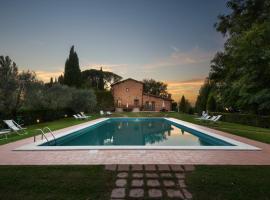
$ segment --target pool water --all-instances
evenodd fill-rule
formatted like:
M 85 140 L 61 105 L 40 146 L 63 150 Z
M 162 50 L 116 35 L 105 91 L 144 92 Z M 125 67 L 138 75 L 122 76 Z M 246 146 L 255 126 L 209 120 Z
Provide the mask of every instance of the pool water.
M 163 118 L 112 118 L 107 120 L 86 128 L 61 137 L 56 139 L 56 141 L 49 141 L 39 146 L 122 146 L 192 146 L 235 146 L 218 138 L 210 136 L 177 123 L 172 122 Z

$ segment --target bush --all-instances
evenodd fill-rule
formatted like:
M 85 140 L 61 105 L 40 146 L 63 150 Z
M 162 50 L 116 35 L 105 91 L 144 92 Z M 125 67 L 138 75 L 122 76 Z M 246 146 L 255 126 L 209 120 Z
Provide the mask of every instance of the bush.
M 70 102 L 69 103 L 69 108 L 75 112 L 75 113 L 82 112 L 93 112 L 96 106 L 97 100 L 96 102 L 96 97 L 93 91 L 88 89 L 76 89 L 74 88 L 71 95 L 72 97 Z
M 114 100 L 111 92 L 109 91 L 97 91 L 95 92 L 97 100 L 97 104 L 96 111 L 103 110 L 108 110 L 112 111 L 114 108 Z
M 211 115 L 222 115 L 221 121 L 228 122 L 236 123 L 253 126 L 266 128 L 270 128 L 270 116 L 264 116 L 248 114 L 232 113 L 228 113 L 212 112 Z

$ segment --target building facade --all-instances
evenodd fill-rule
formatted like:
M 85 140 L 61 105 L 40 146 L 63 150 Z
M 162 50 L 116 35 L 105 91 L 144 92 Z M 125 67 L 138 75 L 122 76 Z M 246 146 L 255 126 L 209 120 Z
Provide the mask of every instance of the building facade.
M 117 82 L 113 84 L 112 83 L 111 89 L 114 99 L 115 108 L 119 108 L 131 110 L 134 108 L 137 108 L 141 110 L 148 111 L 159 111 L 164 109 L 168 111 L 171 111 L 171 107 L 172 99 L 170 98 L 164 98 L 157 96 L 149 94 L 145 94 L 143 91 L 143 82 L 141 82 L 130 78 L 122 81 Z

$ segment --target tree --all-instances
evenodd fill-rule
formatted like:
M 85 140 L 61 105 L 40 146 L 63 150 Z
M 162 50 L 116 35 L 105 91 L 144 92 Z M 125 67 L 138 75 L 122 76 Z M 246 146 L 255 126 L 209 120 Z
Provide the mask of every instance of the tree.
M 203 111 L 208 110 L 206 109 L 207 107 L 207 102 L 210 94 L 213 89 L 213 87 L 210 83 L 209 79 L 206 79 L 204 83 L 200 89 L 199 92 L 199 94 L 196 101 L 195 107 L 197 112 L 200 113 Z
M 184 95 L 183 95 L 180 101 L 179 106 L 179 111 L 184 112 L 186 112 L 186 100 Z
M 81 71 L 79 65 L 79 60 L 77 54 L 74 50 L 74 46 L 72 46 L 70 50 L 69 56 L 67 60 L 66 59 L 64 74 L 64 84 L 68 85 L 69 86 L 78 87 L 76 88 L 80 87 L 81 83 Z
M 104 74 L 103 76 L 102 66 L 100 69 L 99 78 L 99 82 L 98 86 L 99 90 L 104 90 L 104 79 L 103 78 Z
M 58 78 L 58 83 L 63 84 L 64 84 L 64 76 L 61 74 Z
M 227 4 L 232 11 L 230 14 L 219 16 L 219 21 L 215 24 L 216 29 L 224 35 L 227 35 L 227 40 L 225 43 L 223 52 L 218 52 L 212 61 L 211 66 L 211 70 L 209 76 L 210 81 L 214 86 L 213 92 L 215 92 L 218 105 L 223 105 L 223 107 L 228 107 L 238 111 L 262 114 L 270 114 L 270 27 L 270 3 L 266 0 L 230 0 Z
M 69 106 L 75 113 L 84 112 L 93 112 L 96 106 L 97 101 L 96 100 L 96 96 L 93 91 L 94 90 L 86 89 L 73 89 L 72 96 Z
M 159 81 L 155 81 L 154 79 L 144 79 L 143 81 L 144 85 L 143 89 L 144 93 L 150 94 L 162 97 L 169 98 L 170 96 L 167 90 L 167 84 L 164 83 Z
M 216 106 L 217 108 L 215 98 L 214 99 L 213 95 L 210 95 L 208 98 L 207 103 L 207 110 L 210 111 L 215 112 L 216 110 Z
M 82 71 L 82 77 L 83 87 L 86 88 L 91 88 L 98 89 L 99 81 L 100 76 L 103 76 L 103 81 L 104 85 L 103 88 L 106 89 L 106 88 L 109 89 L 112 83 L 114 83 L 121 80 L 122 78 L 122 77 L 118 75 L 108 71 L 98 70 L 94 69 L 90 69 L 88 70 Z
M 18 69 L 15 62 L 12 61 L 8 56 L 4 57 L 5 56 L 0 56 L 0 112 L 5 115 L 10 115 L 15 113 L 13 112 L 16 112 L 17 103 L 19 91 L 18 90 L 19 86 L 18 75 Z

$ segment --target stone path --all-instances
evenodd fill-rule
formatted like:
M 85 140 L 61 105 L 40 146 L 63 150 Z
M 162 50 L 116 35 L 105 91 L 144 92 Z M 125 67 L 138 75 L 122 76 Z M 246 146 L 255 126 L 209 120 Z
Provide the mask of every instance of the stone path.
M 113 200 L 120 199 L 124 200 L 125 199 L 176 199 L 187 200 L 192 199 L 192 194 L 188 190 L 185 181 L 185 174 L 195 169 L 194 165 L 106 165 L 105 168 L 107 170 L 117 172 L 115 184 L 114 188 L 111 193 L 111 199 Z

